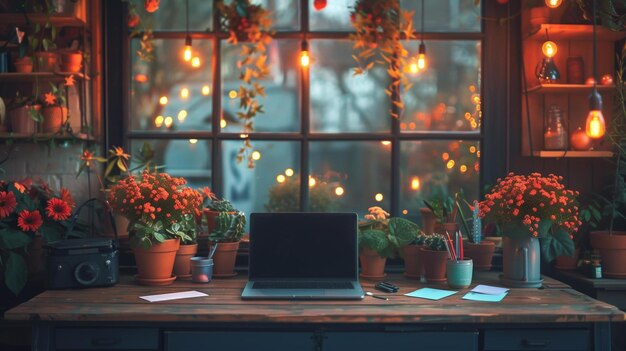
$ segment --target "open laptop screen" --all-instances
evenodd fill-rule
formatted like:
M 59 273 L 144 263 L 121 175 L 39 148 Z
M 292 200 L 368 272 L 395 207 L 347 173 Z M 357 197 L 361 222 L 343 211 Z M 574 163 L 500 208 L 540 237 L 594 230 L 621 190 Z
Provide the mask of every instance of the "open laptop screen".
M 357 276 L 358 255 L 357 250 L 357 217 L 356 213 L 252 213 L 250 219 L 250 241 L 249 274 L 250 279 L 301 278 L 319 279 L 338 278 L 356 280 Z

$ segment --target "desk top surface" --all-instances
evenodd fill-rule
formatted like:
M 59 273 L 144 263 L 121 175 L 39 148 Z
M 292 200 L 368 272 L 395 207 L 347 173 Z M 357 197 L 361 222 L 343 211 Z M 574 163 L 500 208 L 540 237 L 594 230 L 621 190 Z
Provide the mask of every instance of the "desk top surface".
M 561 282 L 545 277 L 543 289 L 512 289 L 502 302 L 494 303 L 469 301 L 461 299 L 468 289 L 463 289 L 450 297 L 435 301 L 407 297 L 402 294 L 424 287 L 448 289 L 445 284 L 428 284 L 406 279 L 398 274 L 391 274 L 385 279 L 401 287 L 396 294 L 384 294 L 373 289 L 374 282 L 361 281 L 364 290 L 388 296 L 388 301 L 367 297 L 361 301 L 242 301 L 240 295 L 247 278 L 241 275 L 234 278 L 214 280 L 206 285 L 183 281 L 162 287 L 139 286 L 130 276 L 124 276 L 116 286 L 81 290 L 49 290 L 5 313 L 5 319 L 17 320 L 115 322 L 114 321 L 156 322 L 308 323 L 562 323 L 622 321 L 626 320 L 626 315 L 614 306 L 593 299 L 570 288 Z M 143 300 L 138 296 L 186 291 L 195 290 L 209 294 L 205 297 L 151 303 Z M 478 272 L 470 289 L 477 284 L 499 285 L 496 272 Z

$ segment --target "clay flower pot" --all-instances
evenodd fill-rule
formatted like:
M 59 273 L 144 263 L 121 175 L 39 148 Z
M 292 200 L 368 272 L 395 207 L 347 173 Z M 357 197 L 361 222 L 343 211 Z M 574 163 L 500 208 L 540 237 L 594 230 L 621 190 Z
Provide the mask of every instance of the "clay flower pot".
M 216 224 L 215 222 L 217 217 L 219 214 L 219 212 L 204 208 L 203 213 L 206 219 L 207 223 L 207 233 L 211 233 L 215 228 Z
M 482 271 L 487 271 L 491 270 L 493 254 L 495 250 L 495 243 L 490 241 L 483 241 L 479 244 L 468 242 L 464 242 L 464 255 L 465 257 L 473 260 L 473 265 L 474 269 Z
M 382 257 L 375 251 L 371 249 L 364 247 L 361 252 L 359 258 L 361 265 L 361 270 L 360 277 L 367 279 L 381 279 L 385 277 L 384 269 L 385 271 L 386 258 Z
M 33 62 L 31 58 L 27 56 L 21 58 L 17 58 L 14 62 L 14 64 L 16 72 L 21 73 L 31 73 L 33 70 Z
M 71 72 L 75 73 L 80 71 L 82 63 L 83 57 L 81 51 L 71 51 L 69 52 L 65 52 L 61 54 L 61 71 L 66 72 Z
M 422 261 L 422 253 L 421 249 L 425 246 L 421 245 L 406 245 L 403 249 L 405 268 L 404 276 L 411 279 L 421 279 L 421 276 L 424 275 L 424 271 Z
M 425 275 L 426 280 L 429 282 L 446 282 L 446 264 L 448 259 L 448 255 L 447 251 L 436 251 L 424 248 L 422 248 L 422 259 Z
M 191 268 L 190 261 L 191 257 L 195 256 L 197 252 L 198 244 L 184 244 L 186 245 L 181 245 L 176 253 L 174 265 L 173 270 L 173 274 L 180 280 L 185 279 L 189 279 L 191 276 Z
M 610 235 L 608 231 L 591 231 L 591 244 L 593 248 L 600 251 L 602 270 L 602 276 L 609 278 L 626 278 L 626 232 L 620 231 L 613 231 Z
M 422 217 L 423 232 L 428 235 L 432 235 L 434 233 L 434 229 L 436 221 L 436 218 L 432 212 L 429 208 L 423 207 L 425 208 L 420 208 L 420 212 Z
M 238 250 L 240 242 L 221 242 L 216 244 L 218 245 L 213 257 L 214 264 L 213 273 L 213 277 L 218 278 L 224 278 L 236 276 L 237 273 L 234 270 L 235 263 Z M 210 246 L 209 251 L 211 250 L 211 246 L 216 243 L 211 243 Z
M 557 256 L 555 260 L 555 268 L 561 270 L 573 270 L 577 268 L 579 256 L 580 256 L 580 248 L 576 248 L 572 256 Z
M 47 52 L 44 51 L 40 52 L 34 52 L 34 62 L 35 60 L 34 67 L 35 71 L 40 72 L 53 72 L 57 70 L 58 61 L 57 54 L 52 52 Z
M 36 126 L 36 122 L 32 118 L 30 114 L 31 108 L 37 110 L 37 111 L 41 109 L 41 105 L 35 105 L 31 106 L 24 106 L 10 110 L 8 114 L 9 116 L 11 127 L 12 132 L 18 134 L 25 134 L 30 135 L 35 133 Z
M 41 132 L 46 133 L 55 133 L 59 131 L 67 117 L 67 108 L 59 106 L 50 106 L 42 108 L 42 114 L 44 119 L 42 123 L 42 128 Z
M 169 285 L 174 281 L 176 277 L 172 277 L 172 272 L 177 251 L 180 245 L 180 239 L 169 239 L 161 243 L 155 243 L 149 248 L 137 247 L 133 248 L 138 274 L 135 279 L 141 284 L 154 286 L 163 285 Z

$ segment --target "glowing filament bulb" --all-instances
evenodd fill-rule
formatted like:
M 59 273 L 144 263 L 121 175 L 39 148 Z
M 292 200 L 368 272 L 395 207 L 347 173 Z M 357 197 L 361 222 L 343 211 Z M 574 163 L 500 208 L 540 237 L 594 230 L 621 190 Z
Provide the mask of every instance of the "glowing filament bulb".
M 557 44 L 551 41 L 547 41 L 543 43 L 542 47 L 542 51 L 545 56 L 549 58 L 551 58 L 555 56 L 558 50 Z
M 311 177 L 309 177 L 309 187 L 314 187 L 316 185 L 316 181 L 315 178 Z
M 590 110 L 586 120 L 586 133 L 589 137 L 594 139 L 598 139 L 603 137 L 606 131 L 605 121 L 602 112 L 599 110 Z
M 159 102 L 161 105 L 165 105 L 167 104 L 169 100 L 167 96 L 161 96 L 159 100 Z
M 187 116 L 187 112 L 186 110 L 182 110 L 178 113 L 177 118 L 180 122 L 184 122 Z
M 419 189 L 421 185 L 419 177 L 413 177 L 411 181 L 411 189 L 414 190 L 419 190 Z
M 171 116 L 167 116 L 164 120 L 164 124 L 166 128 L 170 128 L 173 123 L 173 118 Z
M 446 165 L 446 166 L 448 169 L 452 169 L 454 167 L 455 163 L 455 161 L 453 160 L 449 160 Z
M 162 115 L 158 115 L 155 119 L 155 125 L 158 129 L 159 128 L 162 126 L 164 121 L 164 117 Z
M 192 144 L 196 144 L 198 141 L 198 139 L 189 139 L 189 143 Z
M 287 168 L 285 171 L 285 175 L 289 177 L 293 176 L 294 174 L 294 170 L 290 168 Z
M 545 2 L 548 7 L 552 8 L 556 8 L 560 6 L 562 2 L 562 0 L 546 0 Z
M 302 67 L 308 67 L 310 64 L 310 59 L 309 52 L 307 51 L 301 51 L 300 58 L 300 63 Z
M 185 39 L 185 43 L 184 47 L 183 56 L 184 61 L 189 62 L 192 58 L 192 47 L 191 38 L 188 34 L 187 37 Z
M 210 94 L 210 87 L 208 85 L 204 85 L 201 90 L 202 94 L 206 96 Z
M 221 119 L 220 124 L 221 129 L 223 129 L 227 127 L 227 121 L 223 119 Z
M 426 53 L 425 45 L 423 42 L 419 45 L 418 54 L 417 65 L 419 70 L 422 70 L 426 68 L 427 64 Z
M 381 143 L 383 146 L 387 146 L 391 145 L 391 141 L 385 140 L 383 141 L 381 141 Z
M 253 160 L 255 160 L 256 161 L 261 159 L 261 153 L 258 151 L 253 151 L 251 155 Z
M 344 193 L 345 192 L 343 187 L 339 186 L 338 185 L 335 189 L 335 194 L 338 196 L 342 196 Z
M 182 99 L 186 99 L 189 98 L 189 89 L 187 88 L 182 88 L 180 92 L 180 96 Z
M 280 183 L 284 183 L 286 179 L 286 177 L 284 175 L 280 174 L 276 177 L 277 182 Z
M 384 199 L 384 198 L 383 194 L 379 193 L 378 192 L 375 196 L 375 201 L 380 202 Z
M 191 63 L 192 67 L 196 68 L 200 67 L 201 63 L 200 62 L 200 58 L 196 56 L 192 58 Z
M 237 98 L 238 94 L 237 91 L 234 90 L 230 90 L 228 94 L 229 98 L 232 99 L 233 99 Z

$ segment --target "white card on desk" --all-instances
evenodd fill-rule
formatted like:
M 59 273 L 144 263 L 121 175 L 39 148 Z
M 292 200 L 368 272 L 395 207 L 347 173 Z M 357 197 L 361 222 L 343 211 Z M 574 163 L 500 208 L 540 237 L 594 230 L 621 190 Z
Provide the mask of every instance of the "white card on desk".
M 209 295 L 198 291 L 186 291 L 184 292 L 171 293 L 163 294 L 143 296 L 140 296 L 140 298 L 150 302 L 166 301 L 171 300 L 190 298 L 207 296 Z
M 471 292 L 483 294 L 494 295 L 501 295 L 507 292 L 508 292 L 509 289 L 505 288 L 497 287 L 486 285 L 478 285 L 472 289 Z

